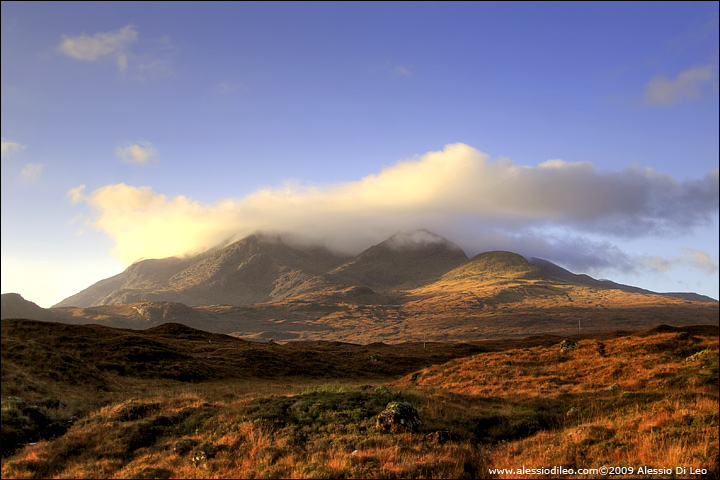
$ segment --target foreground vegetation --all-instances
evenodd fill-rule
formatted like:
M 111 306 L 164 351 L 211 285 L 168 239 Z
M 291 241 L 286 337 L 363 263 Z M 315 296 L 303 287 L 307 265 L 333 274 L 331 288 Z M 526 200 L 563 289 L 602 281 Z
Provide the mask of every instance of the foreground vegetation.
M 718 327 L 664 327 L 646 331 L 579 338 L 561 344 L 562 337 L 507 343 L 462 348 L 459 358 L 408 365 L 402 357 L 380 369 L 381 354 L 364 351 L 356 359 L 354 346 L 337 345 L 308 364 L 296 361 L 293 375 L 275 373 L 272 355 L 254 355 L 254 370 L 231 376 L 226 359 L 216 365 L 200 363 L 193 347 L 186 349 L 187 358 L 158 355 L 140 370 L 131 350 L 119 350 L 105 362 L 122 368 L 95 368 L 84 355 L 45 351 L 38 324 L 3 324 L 2 367 L 2 478 L 531 478 L 564 476 L 493 473 L 491 469 L 562 467 L 566 468 L 633 467 L 632 478 L 718 478 Z M 407 402 L 415 407 L 424 423 L 415 431 L 384 433 L 375 426 L 378 414 L 391 402 Z M 355 370 L 335 370 L 332 378 L 317 374 L 317 361 L 351 364 Z M 246 345 L 237 348 L 277 349 L 279 357 L 300 346 Z M 203 332 L 184 330 L 183 336 L 208 344 Z M 81 331 L 66 330 L 64 343 L 73 343 Z M 672 469 L 672 473 L 637 473 L 638 469 Z M 194 370 L 202 373 L 201 381 L 191 382 Z M 675 475 L 675 467 L 685 467 L 688 474 Z M 156 351 L 165 344 L 157 337 Z

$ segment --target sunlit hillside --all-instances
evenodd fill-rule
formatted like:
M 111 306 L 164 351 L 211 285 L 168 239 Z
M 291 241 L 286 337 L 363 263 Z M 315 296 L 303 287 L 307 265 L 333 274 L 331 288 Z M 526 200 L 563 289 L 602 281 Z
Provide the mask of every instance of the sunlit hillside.
M 673 465 L 706 472 L 696 477 L 718 477 L 718 329 L 710 326 L 662 327 L 640 332 L 618 332 L 582 337 L 541 337 L 460 345 L 438 344 L 367 345 L 290 343 L 286 345 L 252 343 L 177 326 L 138 332 L 17 320 L 2 322 L 2 477 L 10 478 L 520 478 L 524 476 L 494 469 L 562 467 L 569 469 L 615 467 L 658 469 Z M 378 420 L 386 408 L 405 402 L 415 409 L 422 423 L 409 430 L 383 431 Z M 672 475 L 634 474 L 617 477 L 668 478 Z

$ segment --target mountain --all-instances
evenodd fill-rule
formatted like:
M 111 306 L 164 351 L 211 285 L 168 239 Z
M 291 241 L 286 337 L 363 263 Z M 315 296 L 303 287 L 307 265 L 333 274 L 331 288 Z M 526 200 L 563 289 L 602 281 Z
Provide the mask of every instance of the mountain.
M 122 328 L 145 329 L 173 321 L 195 328 L 259 341 L 320 340 L 360 343 L 416 341 L 420 339 L 451 341 L 536 334 L 565 335 L 572 332 L 595 332 L 625 328 L 646 328 L 660 322 L 671 325 L 718 324 L 718 302 L 696 294 L 674 293 L 663 294 L 573 273 L 548 261 L 504 251 L 483 252 L 469 259 L 459 246 L 440 236 L 422 230 L 399 233 L 353 257 L 339 255 L 323 247 L 300 245 L 274 236 L 254 235 L 190 258 L 171 258 L 139 261 L 118 275 L 99 282 L 46 310 L 3 294 L 3 318 L 20 317 L 77 324 L 90 323 Z
M 58 303 L 53 307 L 84 307 L 125 304 L 146 301 L 168 301 L 194 305 L 224 304 L 237 306 L 282 300 L 302 295 L 361 296 L 413 287 L 432 281 L 466 261 L 467 257 L 461 248 L 444 238 L 426 231 L 415 231 L 398 234 L 350 259 L 322 247 L 290 245 L 277 236 L 253 235 L 227 246 L 188 259 L 172 258 L 146 260 L 137 262 L 118 275 L 101 281 Z
M 461 248 L 443 237 L 431 233 L 424 230 L 396 234 L 385 241 L 369 248 L 344 264 L 329 272 L 329 277 L 337 282 L 352 285 L 361 285 L 377 291 L 396 290 L 418 286 L 439 277 L 446 272 L 467 261 L 467 257 Z
M 118 275 L 101 281 L 58 303 L 53 307 L 83 307 L 125 304 L 143 301 L 170 301 L 193 305 L 205 305 L 218 304 L 241 305 L 263 302 L 285 298 L 305 289 L 318 289 L 324 282 L 320 275 L 344 261 L 347 257 L 336 254 L 323 247 L 290 246 L 277 237 L 261 235 L 252 235 L 225 247 L 213 250 L 187 259 L 173 258 L 142 260 L 132 265 Z

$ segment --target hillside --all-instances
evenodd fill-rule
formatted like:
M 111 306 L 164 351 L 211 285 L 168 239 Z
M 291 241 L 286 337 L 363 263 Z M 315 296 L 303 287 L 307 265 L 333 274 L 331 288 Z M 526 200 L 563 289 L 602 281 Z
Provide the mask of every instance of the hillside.
M 217 248 L 194 257 L 184 259 L 174 258 L 143 260 L 132 265 L 119 275 L 101 281 L 58 303 L 54 307 L 85 307 L 134 303 L 142 301 L 168 301 L 194 305 L 206 305 L 219 304 L 242 305 L 281 299 L 308 288 L 316 288 L 324 282 L 318 276 L 344 261 L 347 257 L 333 253 L 324 247 L 292 246 L 283 242 L 280 238 L 263 235 L 252 235 L 222 248 Z
M 287 301 L 335 301 L 344 299 L 353 302 L 355 296 L 361 297 L 363 303 L 379 304 L 391 302 L 401 303 L 408 291 L 433 284 L 445 290 L 460 290 L 482 284 L 494 283 L 512 290 L 514 281 L 525 283 L 535 280 L 567 286 L 580 286 L 602 291 L 613 289 L 625 292 L 703 301 L 714 300 L 690 293 L 659 294 L 638 288 L 575 274 L 545 260 L 534 258 L 529 261 L 513 252 L 485 252 L 468 259 L 462 249 L 445 238 L 423 230 L 399 233 L 353 257 L 332 252 L 326 248 L 289 242 L 281 237 L 257 234 L 193 257 L 143 260 L 132 265 L 120 274 L 101 281 L 58 303 L 53 307 L 87 307 L 145 302 L 175 302 L 191 306 L 218 305 L 244 306 Z
M 398 234 L 362 252 L 354 258 L 329 272 L 328 277 L 342 284 L 364 286 L 380 292 L 385 291 L 402 290 L 418 286 L 436 279 L 448 271 L 467 261 L 467 257 L 461 248 L 444 238 L 426 231 L 417 231 Z
M 36 304 L 23 298 L 20 294 L 14 293 L 7 293 L 0 296 L 0 306 L 2 314 L 2 319 L 11 318 L 25 318 L 46 321 L 58 321 L 59 319 L 50 310 L 40 307 Z
M 677 464 L 701 472 L 692 478 L 718 477 L 718 328 L 709 326 L 657 327 L 650 330 L 564 337 L 539 337 L 458 344 L 359 345 L 323 342 L 276 344 L 247 342 L 174 324 L 137 331 L 20 320 L 2 321 L 2 478 L 518 478 L 494 469 L 562 467 L 569 469 L 596 468 L 606 465 L 655 469 Z M 417 411 L 421 424 L 408 431 L 385 432 L 377 421 L 385 407 L 404 401 Z M 636 473 L 633 478 L 658 477 Z

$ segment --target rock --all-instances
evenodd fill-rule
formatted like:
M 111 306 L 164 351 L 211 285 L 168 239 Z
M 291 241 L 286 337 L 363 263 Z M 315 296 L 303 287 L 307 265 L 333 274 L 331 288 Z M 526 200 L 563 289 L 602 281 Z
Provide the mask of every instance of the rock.
M 390 402 L 384 411 L 379 414 L 377 420 L 377 427 L 380 431 L 385 432 L 399 433 L 416 431 L 422 424 L 417 411 L 412 405 L 406 402 Z
M 391 392 L 388 387 L 382 385 L 375 388 L 374 393 L 380 395 L 389 395 L 392 393 Z
M 560 350 L 563 352 L 576 348 L 578 344 L 575 340 L 569 339 L 564 339 L 560 344 Z
M 615 383 L 614 383 L 606 387 L 602 390 L 612 392 L 617 390 L 620 388 L 619 384 Z

